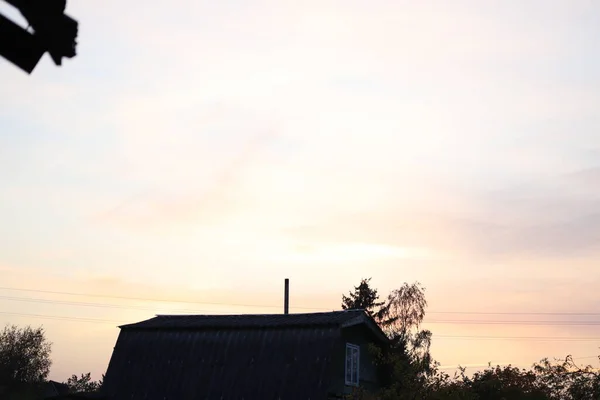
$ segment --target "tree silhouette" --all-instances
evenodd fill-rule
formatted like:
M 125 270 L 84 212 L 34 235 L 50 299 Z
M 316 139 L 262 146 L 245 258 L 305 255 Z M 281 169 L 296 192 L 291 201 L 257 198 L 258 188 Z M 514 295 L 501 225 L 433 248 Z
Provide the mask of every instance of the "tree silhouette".
M 0 334 L 0 385 L 5 385 L 9 386 L 17 384 L 28 383 L 37 383 L 45 381 L 49 373 L 52 362 L 50 358 L 51 348 L 51 343 L 46 340 L 44 331 L 42 327 L 36 328 L 32 328 L 28 326 L 24 328 L 19 328 L 13 325 L 5 327 Z
M 91 378 L 91 373 L 89 372 L 85 374 L 82 373 L 80 377 L 76 375 L 72 375 L 65 383 L 69 388 L 72 393 L 85 392 L 95 392 L 100 390 L 103 381 L 104 375 L 100 381 L 93 381 Z
M 399 288 L 392 291 L 389 295 L 386 302 L 379 311 L 380 325 L 392 340 L 397 343 L 396 347 L 401 348 L 410 359 L 413 366 L 419 374 L 430 375 L 434 373 L 436 364 L 431 357 L 430 352 L 432 333 L 428 330 L 421 330 L 420 326 L 425 316 L 427 304 L 425 296 L 425 288 L 418 282 L 411 284 L 405 283 Z
M 551 399 L 586 400 L 595 400 L 600 399 L 600 371 L 589 365 L 585 366 L 580 366 L 576 364 L 572 356 L 568 355 L 564 360 L 557 360 L 553 363 L 546 358 L 535 364 L 533 368 L 538 377 L 540 384 L 547 388 Z
M 490 366 L 483 371 L 475 373 L 471 379 L 463 375 L 463 379 L 474 395 L 481 399 L 498 400 L 510 399 L 519 400 L 550 400 L 547 388 L 540 384 L 538 378 L 534 372 L 521 369 L 508 365 L 503 367 L 498 366 L 494 367 Z
M 378 302 L 379 297 L 376 289 L 369 287 L 370 279 L 365 279 L 347 296 L 342 296 L 342 305 L 343 309 L 363 308 L 374 318 L 390 339 L 390 346 L 383 348 L 378 348 L 373 346 L 371 350 L 382 372 L 384 389 L 379 395 L 384 399 L 410 398 L 417 393 L 421 392 L 427 381 L 435 372 L 436 364 L 430 356 L 431 332 L 419 329 L 424 317 L 427 304 L 425 297 L 425 289 L 417 282 L 411 284 L 405 283 L 399 288 L 392 291 L 388 296 L 386 301 Z
M 353 292 L 351 291 L 348 296 L 342 295 L 342 309 L 346 310 L 359 309 L 364 309 L 367 313 L 370 316 L 377 319 L 379 308 L 384 305 L 384 302 L 378 302 L 379 296 L 377 290 L 370 287 L 370 282 L 371 278 L 366 279 L 362 279 L 359 285 L 355 287 Z

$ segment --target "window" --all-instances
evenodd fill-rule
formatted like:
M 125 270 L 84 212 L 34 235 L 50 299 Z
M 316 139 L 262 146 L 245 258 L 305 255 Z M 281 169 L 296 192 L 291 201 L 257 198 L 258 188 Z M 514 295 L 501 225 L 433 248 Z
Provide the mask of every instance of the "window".
M 346 352 L 345 375 L 345 384 L 348 385 L 359 386 L 359 370 L 360 350 L 359 346 L 347 343 L 346 346 Z

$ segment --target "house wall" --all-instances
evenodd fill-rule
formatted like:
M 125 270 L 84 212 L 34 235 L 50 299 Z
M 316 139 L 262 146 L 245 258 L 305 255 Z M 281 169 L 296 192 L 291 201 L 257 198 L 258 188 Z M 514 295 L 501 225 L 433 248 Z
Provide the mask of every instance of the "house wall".
M 10 388 L 6 387 L 0 387 L 0 399 L 5 400 L 38 400 L 44 398 L 45 389 L 44 385 L 24 384 L 17 387 Z
M 337 394 L 350 394 L 354 387 L 345 385 L 345 365 L 346 343 L 351 343 L 360 347 L 360 355 L 359 376 L 360 386 L 373 392 L 379 388 L 378 373 L 374 358 L 369 349 L 369 344 L 374 343 L 371 331 L 367 328 L 363 326 L 355 326 L 342 330 L 340 340 L 336 346 L 334 352 L 332 359 L 331 378 L 331 387 L 330 392 Z

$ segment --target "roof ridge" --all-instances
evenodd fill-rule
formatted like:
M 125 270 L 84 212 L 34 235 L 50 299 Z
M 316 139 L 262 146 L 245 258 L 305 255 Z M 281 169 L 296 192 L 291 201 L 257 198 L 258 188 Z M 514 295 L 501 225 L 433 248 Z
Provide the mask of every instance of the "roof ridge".
M 340 310 L 324 311 L 309 313 L 291 313 L 287 314 L 279 313 L 272 313 L 250 314 L 155 314 L 155 317 L 197 317 L 201 316 L 214 317 L 246 317 L 251 316 L 255 317 L 264 316 L 268 317 L 277 316 L 296 316 L 317 315 L 337 313 L 346 313 L 351 312 L 355 313 L 364 311 L 364 309 L 353 309 L 349 310 Z
M 280 327 L 325 325 L 338 325 L 367 314 L 362 310 L 343 310 L 327 312 L 311 313 L 279 314 L 170 314 L 158 315 L 146 320 L 129 324 L 121 325 L 120 328 L 142 328 L 155 329 L 163 328 L 167 329 L 188 328 L 207 328 L 218 327 L 225 328 Z

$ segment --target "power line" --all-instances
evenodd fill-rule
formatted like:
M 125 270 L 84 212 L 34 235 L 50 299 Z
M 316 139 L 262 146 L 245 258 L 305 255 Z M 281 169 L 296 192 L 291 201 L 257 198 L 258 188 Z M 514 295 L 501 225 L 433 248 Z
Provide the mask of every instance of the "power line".
M 424 324 L 428 323 L 433 324 L 475 325 L 513 325 L 536 326 L 534 325 L 543 326 L 600 326 L 600 321 L 500 321 L 502 320 L 496 321 L 488 320 L 484 321 L 468 320 L 425 320 Z
M 116 299 L 153 302 L 170 303 L 195 304 L 228 306 L 262 308 L 281 308 L 281 306 L 277 305 L 238 304 L 234 303 L 210 302 L 205 302 L 181 300 L 141 297 L 118 296 L 114 295 L 88 294 L 84 293 L 68 292 L 31 289 L 0 287 L 0 290 L 30 292 L 62 295 L 87 297 Z M 329 308 L 301 307 L 289 307 L 295 309 L 318 310 L 326 310 L 330 311 L 332 310 Z
M 600 326 L 600 321 L 502 321 L 486 320 L 482 321 L 470 320 L 425 320 L 425 323 L 434 324 L 472 325 L 526 325 L 533 326 L 537 325 L 554 326 Z M 18 297 L 4 296 L 0 296 L 0 300 L 4 300 L 35 303 L 59 305 L 79 306 L 118 309 L 125 309 L 156 312 L 158 308 L 145 306 L 100 303 L 69 301 Z M 210 313 L 213 311 L 196 309 L 179 309 L 170 311 L 174 313 Z
M 435 335 L 435 333 L 432 337 L 434 341 L 437 338 L 447 339 L 472 340 L 514 340 L 537 341 L 556 341 L 575 342 L 582 341 L 580 342 L 591 341 L 600 341 L 600 337 L 558 337 L 526 336 L 475 336 L 453 335 Z
M 584 312 L 481 312 L 459 311 L 427 311 L 426 314 L 448 314 L 481 315 L 544 315 L 565 316 L 569 315 L 586 316 L 600 316 L 600 313 Z
M 19 316 L 33 317 L 37 318 L 46 319 L 66 321 L 86 322 L 93 323 L 100 323 L 104 324 L 111 323 L 127 323 L 127 321 L 122 321 L 102 319 L 88 318 L 71 317 L 63 316 L 58 316 L 35 314 L 20 313 L 8 312 L 0 312 L 0 314 L 4 315 Z
M 532 336 L 482 336 L 474 335 L 470 336 L 462 335 L 433 335 L 434 340 L 438 338 L 445 339 L 472 340 L 513 340 L 536 341 L 553 341 L 576 342 L 600 341 L 600 337 L 554 337 Z M 113 324 L 125 324 L 130 322 L 130 321 L 87 318 L 64 316 L 60 316 L 37 314 L 6 312 L 0 312 L 0 314 L 7 315 L 27 317 L 31 317 L 54 320 L 92 323 Z
M 47 304 L 81 306 L 102 308 L 125 309 L 149 311 L 156 311 L 156 307 L 117 304 L 97 303 L 87 302 L 67 301 L 46 299 L 18 297 L 4 296 L 0 296 L 0 300 L 4 300 L 24 302 Z M 199 312 L 208 312 L 208 310 L 202 310 L 196 309 L 192 310 L 188 309 L 178 309 L 172 311 L 179 312 L 192 312 L 190 313 Z
M 600 357 L 599 355 L 595 355 L 595 356 L 576 357 L 573 357 L 573 360 L 590 359 L 595 358 L 593 359 L 598 359 Z
M 251 304 L 212 302 L 181 300 L 159 298 L 123 296 L 99 294 L 92 294 L 72 292 L 56 291 L 33 289 L 4 287 L 0 287 L 1 290 L 39 293 L 99 298 L 152 302 L 208 305 L 261 308 L 281 308 L 281 305 Z M 582 312 L 483 312 L 461 311 L 427 311 L 427 314 L 446 314 L 469 315 L 532 315 L 577 316 L 600 316 L 600 313 Z M 313 310 L 332 311 L 332 308 L 318 307 L 294 306 L 289 308 L 301 310 Z M 99 303 L 90 303 L 94 305 Z M 194 310 L 185 310 L 188 311 L 196 311 Z
M 494 367 L 498 365 L 510 365 L 514 367 L 526 367 L 530 366 L 535 363 L 528 363 L 522 362 L 516 363 L 512 362 L 490 362 L 486 363 L 469 363 L 463 364 L 459 363 L 456 365 L 444 365 L 439 367 L 440 370 L 445 370 L 458 369 L 459 366 L 469 369 L 481 368 Z M 575 361 L 595 358 L 596 360 L 600 357 L 597 355 L 595 356 L 591 356 L 575 357 L 571 358 Z M 565 361 L 565 358 L 555 358 L 553 362 L 560 362 Z M 535 364 L 542 362 L 540 361 L 536 361 Z
M 435 324 L 472 325 L 526 325 L 533 326 L 537 325 L 542 326 L 600 326 L 600 321 L 519 321 L 509 320 L 505 321 L 499 320 L 486 320 L 482 321 L 472 320 L 425 320 L 424 323 Z M 101 308 L 126 309 L 157 312 L 157 308 L 145 306 L 99 303 L 70 301 L 20 297 L 0 296 L 0 300 L 4 300 L 48 304 L 93 307 Z M 176 313 L 194 313 L 207 312 L 212 312 L 208 310 L 192 309 L 178 309 L 170 311 Z

